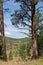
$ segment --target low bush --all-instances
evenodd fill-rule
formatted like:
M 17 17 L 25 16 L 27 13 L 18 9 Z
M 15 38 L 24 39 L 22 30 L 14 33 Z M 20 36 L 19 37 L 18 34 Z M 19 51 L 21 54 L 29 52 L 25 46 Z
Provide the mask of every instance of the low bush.
M 12 60 L 13 59 L 13 55 L 11 50 L 9 53 L 9 60 Z

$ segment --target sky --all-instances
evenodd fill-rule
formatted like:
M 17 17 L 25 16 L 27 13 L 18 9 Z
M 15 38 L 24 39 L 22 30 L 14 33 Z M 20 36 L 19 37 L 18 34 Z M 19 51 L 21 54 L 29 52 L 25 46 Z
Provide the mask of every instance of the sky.
M 3 5 L 4 8 L 9 8 L 9 12 L 5 12 L 4 10 L 3 14 L 4 12 L 4 24 L 8 25 L 6 26 L 4 26 L 5 35 L 6 37 L 17 38 L 24 38 L 28 36 L 22 33 L 19 32 L 24 32 L 29 33 L 29 31 L 27 30 L 21 30 L 14 27 L 11 22 L 11 16 L 10 16 L 15 10 L 19 10 L 20 8 L 20 3 L 15 3 L 11 0 L 10 2 L 4 2 Z M 35 7 L 39 7 L 40 6 L 38 5 L 43 6 L 43 3 L 42 2 L 40 3 Z

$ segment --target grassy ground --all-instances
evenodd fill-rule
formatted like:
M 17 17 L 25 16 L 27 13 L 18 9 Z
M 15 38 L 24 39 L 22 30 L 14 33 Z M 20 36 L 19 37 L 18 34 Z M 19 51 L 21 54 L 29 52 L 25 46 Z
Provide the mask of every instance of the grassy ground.
M 16 61 L 15 59 L 11 61 L 4 62 L 0 60 L 0 65 L 43 65 L 43 59 L 41 57 L 40 59 L 34 60 L 22 61 L 18 61 L 20 60 Z
M 43 57 L 39 58 L 41 59 L 33 60 L 29 60 L 25 61 L 21 60 L 17 57 L 12 60 L 8 60 L 7 62 L 5 62 L 1 60 L 0 61 L 0 65 L 43 65 Z M 12 48 L 15 50 L 18 46 L 19 45 L 22 43 L 23 43 L 27 44 L 30 40 L 28 38 L 22 39 L 15 39 L 9 38 L 5 38 L 6 45 L 7 51 L 7 56 L 9 56 L 10 48 L 11 48 L 11 44 L 12 44 Z M 14 54 L 13 53 L 13 55 L 14 55 Z

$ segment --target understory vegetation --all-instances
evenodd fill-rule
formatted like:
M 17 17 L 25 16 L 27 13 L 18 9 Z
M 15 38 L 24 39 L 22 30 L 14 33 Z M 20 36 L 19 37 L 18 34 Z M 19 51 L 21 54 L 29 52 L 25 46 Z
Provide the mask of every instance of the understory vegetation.
M 20 60 L 26 60 L 26 61 L 30 59 L 31 49 L 32 45 L 31 44 L 31 39 L 27 38 L 19 39 L 6 38 L 5 39 L 6 45 L 7 57 L 8 60 L 13 60 L 11 59 L 18 58 Z M 41 39 L 43 39 L 40 35 L 40 37 L 38 37 L 38 44 L 39 56 L 43 56 L 43 43 L 42 45 L 43 40 Z M 2 51 L 0 51 L 0 58 L 2 57 L 1 54 L 2 56 Z M 0 43 L 0 50 L 2 50 L 2 45 Z M 39 41 L 39 39 L 40 39 L 40 40 Z

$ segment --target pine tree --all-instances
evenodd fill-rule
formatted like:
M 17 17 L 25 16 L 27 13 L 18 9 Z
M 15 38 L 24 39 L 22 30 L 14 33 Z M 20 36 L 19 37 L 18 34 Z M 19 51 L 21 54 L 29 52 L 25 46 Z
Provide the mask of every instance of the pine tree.
M 12 16 L 11 22 L 12 20 L 12 24 L 18 27 L 19 25 L 17 24 L 22 24 L 24 26 L 28 26 L 26 27 L 33 29 L 31 30 L 32 32 L 32 49 L 31 53 L 32 51 L 31 58 L 38 58 L 38 51 L 37 38 L 37 31 L 36 33 L 37 27 L 36 29 L 37 24 L 35 23 L 37 23 L 35 14 L 36 12 L 36 6 L 39 1 L 40 0 L 16 0 L 16 1 L 21 3 L 20 8 L 21 6 L 21 10 L 14 11 L 16 12 L 10 16 Z M 29 22 L 31 22 L 31 25 L 29 25 Z
M 4 23 L 3 12 L 3 4 L 2 0 L 0 0 L 0 30 L 1 34 L 2 46 L 2 59 L 6 61 L 7 60 L 6 51 L 6 47 L 4 34 Z

